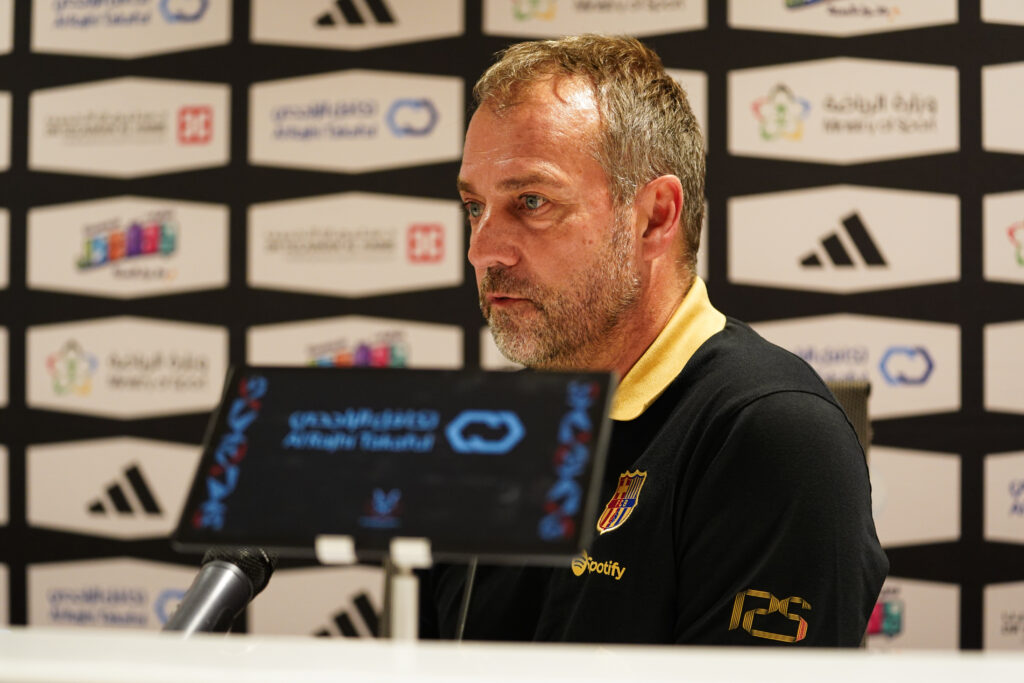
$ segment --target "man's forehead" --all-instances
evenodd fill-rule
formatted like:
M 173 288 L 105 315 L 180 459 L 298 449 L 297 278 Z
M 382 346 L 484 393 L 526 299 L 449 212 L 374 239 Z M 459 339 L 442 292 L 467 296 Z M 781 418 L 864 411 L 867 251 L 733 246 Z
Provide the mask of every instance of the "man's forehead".
M 481 102 L 481 109 L 487 107 L 492 114 L 501 117 L 522 112 L 523 109 L 535 110 L 547 107 L 563 108 L 567 110 L 576 112 L 579 116 L 597 119 L 599 113 L 594 89 L 591 83 L 581 77 L 568 74 L 546 76 L 520 84 L 504 95 Z

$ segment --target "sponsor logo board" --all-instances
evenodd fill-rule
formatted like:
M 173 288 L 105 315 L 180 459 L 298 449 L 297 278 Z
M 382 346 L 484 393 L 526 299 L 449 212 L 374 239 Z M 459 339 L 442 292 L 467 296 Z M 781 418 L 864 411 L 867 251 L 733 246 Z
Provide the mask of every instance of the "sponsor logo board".
M 8 333 L 6 328 L 0 327 L 0 407 L 5 407 L 8 402 L 8 386 L 9 382 L 8 378 L 9 374 L 8 357 Z
M 703 29 L 707 25 L 706 2 L 701 0 L 485 0 L 483 6 L 483 33 L 487 35 L 545 38 L 555 38 L 570 34 L 586 33 L 627 34 L 635 36 L 649 36 Z
M 957 281 L 959 277 L 960 210 L 958 196 L 839 185 L 821 188 L 736 197 L 729 200 L 729 279 L 738 283 L 840 293 L 847 293 Z
M 27 569 L 27 607 L 28 625 L 85 628 L 121 628 L 159 630 L 173 613 L 196 574 L 196 569 L 160 562 L 126 558 L 30 564 Z
M 29 98 L 29 141 L 28 164 L 32 170 L 127 178 L 225 165 L 229 158 L 229 85 L 158 79 L 126 77 L 96 82 L 37 90 Z
M 363 637 L 374 637 L 380 634 L 379 625 L 383 600 L 384 573 L 377 567 L 348 567 L 340 568 L 278 569 L 264 592 L 248 607 L 249 632 L 262 635 L 270 634 Z
M 984 457 L 984 539 L 991 541 L 1024 544 L 1024 452 L 994 453 Z
M 4 91 L 0 91 L 0 171 L 4 171 L 10 168 L 11 114 L 11 93 Z
M 946 649 L 957 649 L 959 645 L 959 635 L 960 589 L 958 585 L 902 578 L 890 576 L 886 579 L 868 623 L 866 645 L 869 650 Z
M 848 314 L 834 314 L 760 323 L 752 325 L 764 337 L 803 358 L 826 380 L 867 380 L 872 386 L 869 410 L 872 419 L 890 418 L 957 411 L 960 407 L 960 331 L 957 325 Z
M 983 22 L 1003 24 L 1024 25 L 1024 5 L 1018 0 L 981 0 L 981 17 Z
M 34 0 L 32 11 L 32 50 L 36 52 L 119 58 L 131 58 L 227 44 L 231 37 L 231 3 L 220 0 L 139 0 L 106 2 L 93 0 Z
M 985 373 L 984 398 L 986 410 L 1024 414 L 1024 365 L 1021 361 L 1021 350 L 1024 346 L 1024 321 L 1009 322 L 986 325 L 983 332 Z
M 908 450 L 872 445 L 869 461 L 873 515 L 878 536 L 883 547 L 891 547 L 959 540 L 961 531 L 960 518 L 961 466 L 959 456 L 954 454 Z
M 986 280 L 999 282 L 1024 283 L 1024 191 L 986 195 L 983 199 L 983 245 L 984 276 Z
M 69 323 L 59 323 L 30 327 L 27 332 L 27 403 L 29 407 L 124 419 L 207 411 L 218 403 L 227 366 L 228 334 L 223 327 L 122 316 Z
M 983 641 L 982 645 L 985 650 L 1024 650 L 1024 582 L 1010 582 L 989 584 L 983 587 Z
M 0 445 L 0 526 L 4 526 L 8 523 L 9 519 L 8 482 L 8 452 L 5 446 Z
M 318 47 L 354 50 L 458 36 L 464 32 L 464 6 L 462 0 L 432 0 L 428 3 L 421 0 L 292 0 L 284 4 L 278 0 L 253 0 L 251 40 L 255 43 Z
M 9 282 L 9 213 L 6 209 L 0 208 L 0 289 L 4 289 L 8 286 Z
M 250 327 L 247 335 L 248 363 L 255 365 L 316 366 L 333 367 L 393 367 L 458 369 L 463 366 L 463 344 L 461 328 L 449 325 L 357 316 L 342 317 Z
M 982 147 L 989 151 L 1015 153 L 1019 154 L 1024 153 L 1024 137 L 1020 133 L 1019 118 L 1016 114 L 1024 105 L 1024 62 L 1017 62 L 982 67 Z
M 958 71 L 953 67 L 851 58 L 832 58 L 798 63 L 736 70 L 728 74 L 728 133 L 730 154 L 746 156 L 837 164 L 851 164 L 958 151 L 959 147 Z
M 847 36 L 896 31 L 956 23 L 958 19 L 957 0 L 877 0 L 870 2 L 855 0 L 728 0 L 728 23 L 731 28 L 831 36 Z
M 27 213 L 28 249 L 27 281 L 30 288 L 126 299 L 224 287 L 228 284 L 228 208 L 220 205 L 125 196 L 114 198 L 33 208 Z
M 31 526 L 124 539 L 168 536 L 176 525 L 200 457 L 200 447 L 151 440 L 123 437 L 27 446 L 26 452 L 28 481 L 27 519 Z
M 253 287 L 346 296 L 366 296 L 460 285 L 463 280 L 463 219 L 458 201 L 360 193 L 345 193 L 329 196 L 255 204 L 250 207 L 248 221 L 249 268 L 248 283 Z
M 461 152 L 463 129 L 463 80 L 452 76 L 421 75 L 379 71 L 350 70 L 328 74 L 257 83 L 250 89 L 250 122 L 249 161 L 257 165 L 351 172 L 362 172 L 457 160 Z
M 670 68 L 665 71 L 682 86 L 685 91 L 690 105 L 704 138 L 705 149 L 708 144 L 708 118 L 707 87 L 707 76 L 705 72 Z

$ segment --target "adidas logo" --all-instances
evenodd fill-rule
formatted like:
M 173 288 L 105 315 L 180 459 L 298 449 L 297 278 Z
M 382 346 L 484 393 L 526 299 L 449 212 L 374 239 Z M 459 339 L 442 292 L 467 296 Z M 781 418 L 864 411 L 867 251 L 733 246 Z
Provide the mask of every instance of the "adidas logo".
M 147 515 L 160 515 L 162 511 L 143 476 L 138 465 L 134 464 L 124 470 L 124 477 L 126 481 L 115 482 L 106 489 L 105 496 L 101 496 L 88 504 L 88 512 L 95 515 L 105 515 L 115 512 L 122 515 L 138 514 L 139 508 Z M 130 500 L 126 491 L 133 493 L 134 501 Z
M 362 0 L 366 10 L 361 10 L 355 0 L 336 0 L 332 9 L 319 16 L 316 21 L 316 26 L 335 26 L 340 23 L 344 23 L 350 26 L 358 26 L 365 25 L 369 19 L 379 24 L 392 24 L 396 23 L 391 12 L 383 0 Z
M 858 214 L 854 213 L 843 219 L 842 224 L 845 229 L 845 234 L 848 239 L 864 264 L 870 267 L 887 267 L 888 265 Z M 821 244 L 829 261 L 836 267 L 852 267 L 856 265 L 838 230 L 821 239 Z M 801 267 L 810 268 L 820 268 L 824 266 L 820 253 L 812 252 L 800 260 Z
M 370 602 L 368 594 L 364 592 L 355 596 L 352 601 L 355 612 L 362 624 L 364 632 L 372 637 L 378 637 L 380 633 L 379 616 Z M 341 635 L 345 637 L 362 637 L 350 615 L 351 610 L 347 611 L 343 609 L 334 616 L 333 621 Z M 313 634 L 319 637 L 329 637 L 337 635 L 324 626 Z

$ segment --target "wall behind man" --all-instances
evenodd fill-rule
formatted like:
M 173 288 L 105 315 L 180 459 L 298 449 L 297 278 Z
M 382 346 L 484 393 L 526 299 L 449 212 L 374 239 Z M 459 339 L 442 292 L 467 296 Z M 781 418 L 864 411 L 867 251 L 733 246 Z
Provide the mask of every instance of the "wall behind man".
M 893 568 L 869 627 L 869 647 L 1024 648 L 1024 171 L 1024 133 L 1018 123 L 1024 97 L 1024 6 L 1008 0 L 729 0 L 435 0 L 158 0 L 102 1 L 0 0 L 0 566 L 0 618 L 12 624 L 158 628 L 194 574 L 197 557 L 175 555 L 168 545 L 228 363 L 388 365 L 394 367 L 492 367 L 501 364 L 482 329 L 454 184 L 472 84 L 498 50 L 515 40 L 584 31 L 631 33 L 649 42 L 687 89 L 708 138 L 708 222 L 700 266 L 715 304 L 803 357 L 826 377 L 871 380 L 875 519 Z M 321 569 L 288 563 L 249 612 L 249 631 L 371 635 L 380 609 L 379 575 L 372 569 Z

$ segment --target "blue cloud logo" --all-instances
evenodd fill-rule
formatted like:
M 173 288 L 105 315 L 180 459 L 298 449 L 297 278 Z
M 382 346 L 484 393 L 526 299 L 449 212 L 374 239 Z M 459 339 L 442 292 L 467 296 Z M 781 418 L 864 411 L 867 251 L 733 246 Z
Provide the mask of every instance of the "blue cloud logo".
M 886 350 L 881 359 L 879 366 L 883 379 L 890 385 L 922 385 L 928 380 L 934 369 L 934 363 L 930 355 L 924 347 L 893 346 Z
M 436 126 L 439 116 L 436 108 L 431 100 L 424 98 L 418 99 L 400 99 L 395 101 L 388 110 L 385 118 L 386 122 L 393 134 L 397 137 L 418 137 L 428 135 Z
M 465 410 L 449 423 L 445 431 L 448 440 L 453 450 L 459 453 L 494 455 L 501 455 L 507 453 L 520 442 L 525 435 L 525 429 L 516 413 L 507 411 Z M 500 438 L 487 439 L 479 434 L 465 434 L 471 426 L 482 427 L 489 430 L 505 432 Z

